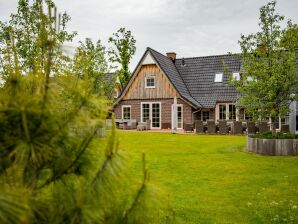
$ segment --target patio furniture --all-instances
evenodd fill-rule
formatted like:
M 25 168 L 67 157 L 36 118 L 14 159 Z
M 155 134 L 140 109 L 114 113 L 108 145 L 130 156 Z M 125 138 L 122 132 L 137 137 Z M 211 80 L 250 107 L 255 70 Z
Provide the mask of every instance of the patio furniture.
M 143 123 L 139 123 L 137 126 L 137 130 L 140 131 L 144 131 L 145 129 L 145 124 Z
M 247 133 L 248 135 L 253 134 L 257 133 L 256 132 L 256 127 L 254 122 L 247 122 Z
M 216 128 L 215 121 L 213 120 L 207 120 L 207 131 L 209 134 L 213 134 L 216 133 Z
M 267 122 L 259 122 L 258 125 L 258 129 L 259 133 L 262 133 L 270 131 L 270 128 Z
M 220 120 L 218 124 L 219 126 L 219 133 L 221 134 L 225 134 L 229 133 L 229 128 L 227 124 L 227 121 L 223 120 Z
M 148 119 L 146 122 L 146 127 L 145 125 L 146 130 L 150 130 L 151 128 L 151 120 Z
M 203 121 L 199 120 L 196 120 L 195 123 L 196 134 L 200 134 L 204 133 L 204 128 Z
M 283 124 L 282 123 L 280 132 L 285 133 L 289 132 L 289 125 Z
M 237 134 L 243 134 L 243 129 L 242 122 L 240 121 L 233 121 L 232 126 L 232 134 L 236 135 Z
M 131 130 L 132 129 L 136 129 L 137 127 L 136 119 L 132 119 L 128 121 L 127 125 L 127 129 Z
M 184 126 L 184 132 L 194 132 L 194 128 L 193 124 L 189 123 L 185 123 Z

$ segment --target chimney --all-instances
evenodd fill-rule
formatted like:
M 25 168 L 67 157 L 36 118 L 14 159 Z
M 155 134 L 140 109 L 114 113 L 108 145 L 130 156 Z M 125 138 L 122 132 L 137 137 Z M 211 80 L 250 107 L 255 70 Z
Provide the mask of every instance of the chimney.
M 176 57 L 176 53 L 174 52 L 168 52 L 170 53 L 166 53 L 167 57 L 171 59 L 173 61 L 175 61 Z

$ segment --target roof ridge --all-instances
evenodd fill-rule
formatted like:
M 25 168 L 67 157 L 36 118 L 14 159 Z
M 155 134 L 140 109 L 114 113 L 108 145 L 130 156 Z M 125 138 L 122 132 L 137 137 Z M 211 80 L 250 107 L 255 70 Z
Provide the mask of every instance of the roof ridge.
M 175 62 L 169 58 L 165 55 L 164 55 L 161 53 L 149 47 L 147 47 L 148 52 L 153 51 L 153 53 L 156 53 L 169 61 L 173 64 L 173 68 L 174 67 L 182 82 L 185 87 L 187 92 L 188 92 L 188 94 L 192 99 L 193 100 L 201 106 L 201 105 L 192 95 L 189 89 L 186 84 L 186 83 L 176 66 Z M 153 55 L 152 55 L 163 71 L 168 78 L 171 79 L 170 77 L 162 67 L 158 61 L 158 59 Z M 172 83 L 175 87 L 179 93 L 179 90 L 175 85 L 176 84 Z M 180 93 L 180 95 L 184 95 L 182 94 Z
M 235 56 L 240 55 L 240 53 L 237 53 L 233 54 L 223 54 L 215 55 L 203 56 L 189 57 L 176 58 L 176 60 L 189 59 L 204 58 L 220 57 L 223 56 Z

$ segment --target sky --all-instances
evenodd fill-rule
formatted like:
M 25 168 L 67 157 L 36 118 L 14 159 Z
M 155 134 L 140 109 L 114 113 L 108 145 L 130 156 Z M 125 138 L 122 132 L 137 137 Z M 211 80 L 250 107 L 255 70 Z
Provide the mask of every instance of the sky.
M 259 8 L 268 2 L 268 0 L 144 0 L 54 0 L 60 13 L 65 11 L 71 16 L 71 20 L 67 26 L 69 31 L 77 31 L 78 35 L 70 46 L 77 46 L 78 40 L 83 40 L 87 37 L 95 41 L 99 39 L 108 47 L 108 38 L 121 27 L 131 30 L 136 40 L 137 50 L 129 68 L 133 69 L 148 46 L 164 54 L 167 52 L 176 52 L 178 58 L 214 55 L 239 52 L 239 47 L 238 42 L 241 34 L 248 34 L 258 32 L 258 26 Z M 298 23 L 298 0 L 279 0 L 277 3 L 277 12 Z M 17 0 L 0 0 L 0 20 L 4 21 L 9 19 L 9 15 L 16 12 Z

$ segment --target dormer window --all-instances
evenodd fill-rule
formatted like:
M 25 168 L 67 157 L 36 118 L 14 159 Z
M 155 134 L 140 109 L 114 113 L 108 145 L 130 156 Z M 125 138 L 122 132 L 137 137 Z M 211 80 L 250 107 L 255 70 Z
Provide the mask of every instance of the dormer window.
M 223 80 L 223 73 L 219 73 L 215 74 L 214 82 L 222 82 Z
M 145 80 L 145 88 L 155 88 L 155 77 L 146 77 Z
M 232 75 L 233 80 L 239 81 L 240 79 L 240 73 L 238 72 L 234 72 Z

